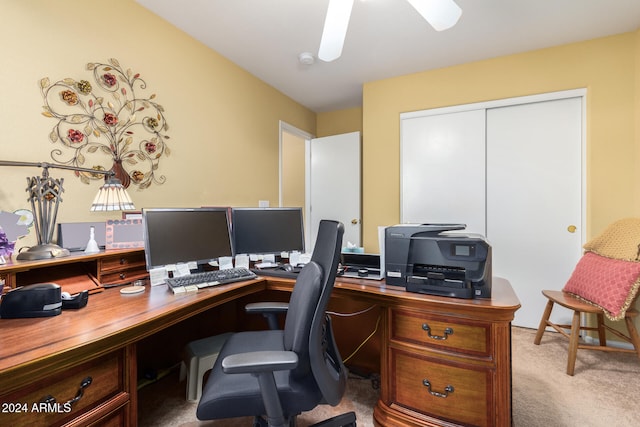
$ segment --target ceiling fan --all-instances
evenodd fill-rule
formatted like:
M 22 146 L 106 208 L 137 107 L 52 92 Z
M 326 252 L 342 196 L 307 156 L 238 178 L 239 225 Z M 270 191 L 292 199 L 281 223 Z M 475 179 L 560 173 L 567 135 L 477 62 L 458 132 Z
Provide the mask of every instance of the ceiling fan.
M 330 62 L 340 57 L 342 50 L 353 5 L 354 0 L 329 0 L 328 8 L 318 54 L 318 58 L 326 62 Z M 461 8 L 452 0 L 407 0 L 423 17 L 436 31 L 442 31 L 452 27 L 456 24 L 462 13 Z

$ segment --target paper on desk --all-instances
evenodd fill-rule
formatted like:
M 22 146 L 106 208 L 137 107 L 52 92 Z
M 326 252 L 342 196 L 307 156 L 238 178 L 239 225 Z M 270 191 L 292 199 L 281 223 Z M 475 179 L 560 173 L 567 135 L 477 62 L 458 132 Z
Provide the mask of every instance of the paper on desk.
M 173 274 L 173 277 L 179 277 L 186 276 L 191 274 L 191 271 L 190 264 L 186 263 L 180 263 L 176 265 L 176 268 Z
M 233 258 L 231 257 L 220 257 L 218 258 L 219 268 L 221 270 L 229 269 L 233 268 Z
M 244 254 L 237 254 L 235 258 L 235 266 L 238 267 L 249 268 L 250 261 L 250 257 L 248 255 Z
M 270 262 L 275 263 L 276 260 L 275 255 L 276 254 L 264 254 L 262 260 L 263 258 L 263 262 Z
M 158 268 L 154 268 L 149 271 L 150 275 L 150 282 L 151 286 L 155 286 L 164 284 L 168 278 L 168 270 L 164 267 L 160 267 Z
M 300 254 L 299 260 L 299 264 L 306 264 L 310 262 L 312 254 L 310 253 L 303 253 L 305 254 Z
M 294 266 L 296 266 L 301 263 L 300 262 L 301 255 L 299 251 L 294 251 L 289 254 L 289 263 Z

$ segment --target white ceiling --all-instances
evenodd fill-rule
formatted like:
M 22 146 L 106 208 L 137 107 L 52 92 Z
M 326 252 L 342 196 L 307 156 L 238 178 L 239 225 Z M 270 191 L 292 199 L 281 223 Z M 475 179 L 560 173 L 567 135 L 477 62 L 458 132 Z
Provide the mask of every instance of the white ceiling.
M 328 0 L 135 0 L 140 4 L 298 102 L 316 112 L 330 111 L 362 105 L 362 83 L 427 70 L 632 31 L 640 28 L 640 0 L 455 0 L 463 12 L 458 24 L 450 30 L 437 32 L 404 0 L 355 0 L 342 56 L 329 64 L 318 59 L 309 67 L 298 62 L 298 55 L 305 51 L 317 55 Z

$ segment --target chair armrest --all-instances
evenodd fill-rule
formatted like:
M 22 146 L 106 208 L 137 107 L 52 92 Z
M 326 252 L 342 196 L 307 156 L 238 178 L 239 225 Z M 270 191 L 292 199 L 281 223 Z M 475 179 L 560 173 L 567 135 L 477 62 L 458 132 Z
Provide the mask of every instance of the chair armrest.
M 270 329 L 275 330 L 280 329 L 278 321 L 278 314 L 288 312 L 288 302 L 258 302 L 256 303 L 250 303 L 245 306 L 245 311 L 248 313 L 255 313 L 262 314 L 267 320 Z
M 258 302 L 256 303 L 250 303 L 245 306 L 245 311 L 248 313 L 287 313 L 289 303 L 285 302 Z
M 258 351 L 254 352 L 249 352 L 230 355 L 225 357 L 222 362 L 222 368 L 224 372 L 228 374 L 241 373 L 250 373 L 255 374 L 265 372 L 269 372 L 294 369 L 298 364 L 298 357 L 296 353 L 291 351 Z

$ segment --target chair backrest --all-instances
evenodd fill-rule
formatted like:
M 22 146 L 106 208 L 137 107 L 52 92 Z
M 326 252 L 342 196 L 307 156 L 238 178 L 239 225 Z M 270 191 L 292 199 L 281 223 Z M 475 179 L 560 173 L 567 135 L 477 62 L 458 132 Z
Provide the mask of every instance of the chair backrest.
M 314 314 L 321 294 L 324 273 L 320 265 L 313 261 L 311 261 L 302 269 L 298 276 L 289 302 L 284 331 L 284 350 L 297 352 L 299 363 L 292 375 L 296 376 L 304 376 L 309 375 L 309 359 L 308 355 L 309 337 Z
M 292 376 L 304 376 L 309 375 L 310 366 L 309 351 L 309 345 L 312 334 L 312 325 L 318 311 L 320 310 L 324 313 L 329 300 L 324 301 L 322 297 L 328 285 L 332 288 L 335 279 L 344 229 L 340 222 L 324 220 L 320 224 L 311 260 L 300 272 L 293 290 L 290 300 L 284 328 L 284 348 L 297 353 L 299 357 L 299 364 Z
M 321 265 L 324 271 L 323 284 L 319 301 L 313 317 L 309 340 L 309 356 L 313 375 L 325 401 L 332 405 L 337 405 L 340 401 L 345 392 L 347 379 L 347 371 L 343 363 L 333 336 L 330 317 L 325 313 L 334 285 L 341 250 L 344 231 L 344 227 L 342 223 L 334 221 L 321 221 L 317 239 L 311 259 Z

